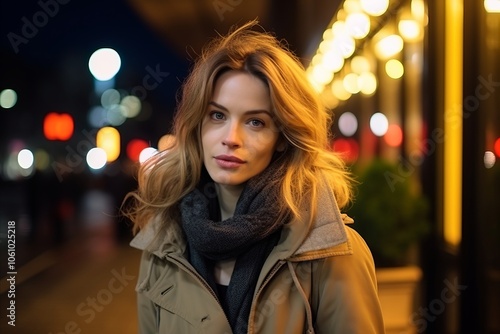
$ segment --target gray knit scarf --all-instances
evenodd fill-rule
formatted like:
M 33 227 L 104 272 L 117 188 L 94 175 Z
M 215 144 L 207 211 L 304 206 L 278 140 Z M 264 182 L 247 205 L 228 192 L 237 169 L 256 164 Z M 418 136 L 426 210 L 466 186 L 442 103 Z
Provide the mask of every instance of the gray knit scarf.
M 189 260 L 196 270 L 200 273 L 216 293 L 217 290 L 213 274 L 214 262 L 228 259 L 236 258 L 235 267 L 226 294 L 226 300 L 220 300 L 234 333 L 246 333 L 249 314 L 254 292 L 260 271 L 268 255 L 279 240 L 281 228 L 287 219 L 279 219 L 279 207 L 282 202 L 279 195 L 281 183 L 286 169 L 285 157 L 280 157 L 273 160 L 271 164 L 261 173 L 248 181 L 238 200 L 234 214 L 231 218 L 221 221 L 219 205 L 213 182 L 204 167 L 198 187 L 181 200 L 180 207 L 183 228 L 188 242 Z

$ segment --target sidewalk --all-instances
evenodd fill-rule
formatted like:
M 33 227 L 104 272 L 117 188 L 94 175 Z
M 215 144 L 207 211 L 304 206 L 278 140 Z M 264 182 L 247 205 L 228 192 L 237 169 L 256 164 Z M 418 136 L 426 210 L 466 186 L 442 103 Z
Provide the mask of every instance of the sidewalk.
M 15 298 L 7 298 L 6 277 L 2 277 L 1 302 L 2 313 L 0 327 L 0 333 L 45 334 L 86 334 L 112 333 L 128 334 L 137 333 L 137 322 L 135 288 L 140 256 L 140 252 L 130 247 L 125 243 L 96 246 L 90 238 L 72 240 L 58 249 L 52 249 L 43 253 L 19 269 L 16 279 Z M 7 309 L 9 300 L 15 300 L 15 327 L 8 324 Z

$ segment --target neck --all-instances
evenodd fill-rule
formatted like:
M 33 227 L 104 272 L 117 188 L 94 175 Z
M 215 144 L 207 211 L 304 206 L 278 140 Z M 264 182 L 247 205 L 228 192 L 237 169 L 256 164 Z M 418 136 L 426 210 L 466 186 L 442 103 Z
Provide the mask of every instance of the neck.
M 244 186 L 245 185 L 232 186 L 216 184 L 216 189 L 219 201 L 219 204 L 221 212 L 221 216 L 222 220 L 228 219 L 234 215 L 235 208 Z

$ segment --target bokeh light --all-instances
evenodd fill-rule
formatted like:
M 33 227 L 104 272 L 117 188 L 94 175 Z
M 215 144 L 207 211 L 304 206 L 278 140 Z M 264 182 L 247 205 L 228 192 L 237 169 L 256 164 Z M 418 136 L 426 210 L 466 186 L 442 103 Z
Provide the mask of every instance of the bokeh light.
M 414 18 L 420 22 L 424 22 L 426 16 L 425 11 L 426 13 L 425 6 L 425 0 L 412 0 L 410 5 L 411 9 L 411 14 Z
M 373 73 L 369 72 L 364 72 L 360 74 L 358 79 L 361 93 L 368 96 L 372 95 L 376 90 L 377 88 L 377 79 L 375 75 Z
M 343 83 L 345 90 L 351 94 L 355 94 L 359 93 L 360 89 L 359 84 L 359 76 L 355 73 L 350 73 L 346 74 L 343 80 Z
M 314 67 L 311 74 L 314 81 L 320 84 L 325 85 L 330 82 L 333 79 L 334 73 L 326 68 L 326 66 L 322 64 L 321 64 Z
M 102 168 L 106 165 L 107 159 L 107 155 L 105 151 L 101 148 L 96 147 L 98 148 L 94 148 L 90 149 L 86 156 L 86 160 L 88 165 L 91 169 L 98 170 Z
M 43 130 L 45 138 L 49 140 L 59 140 L 64 141 L 68 140 L 72 137 L 74 129 L 74 123 L 73 118 L 70 114 L 62 113 L 50 112 L 45 116 L 43 126 Z
M 120 103 L 120 101 L 121 97 L 119 92 L 115 89 L 107 89 L 102 93 L 101 98 L 101 105 L 105 108 L 109 108 Z
M 352 58 L 350 63 L 352 71 L 358 74 L 371 71 L 371 67 L 369 62 L 367 58 L 362 56 L 356 56 Z
M 89 69 L 92 74 L 96 80 L 102 81 L 106 81 L 111 79 L 117 74 L 120 69 L 121 65 L 121 60 L 119 54 L 114 50 L 110 48 L 102 48 L 95 51 L 91 56 L 88 63 Z
M 101 106 L 94 106 L 89 112 L 87 118 L 89 124 L 93 127 L 98 128 L 109 124 L 108 120 L 107 119 L 107 110 L 105 109 Z
M 143 149 L 140 154 L 139 157 L 139 162 L 142 163 L 149 159 L 151 157 L 158 153 L 158 150 L 152 147 L 148 147 L 144 149 Z
M 341 53 L 337 50 L 329 50 L 323 55 L 322 56 L 322 63 L 328 71 L 337 72 L 341 70 L 344 65 L 345 60 Z
M 359 0 L 344 0 L 343 7 L 344 11 L 347 13 L 353 13 L 360 12 L 361 10 Z
M 150 145 L 145 140 L 139 139 L 132 139 L 128 144 L 126 150 L 128 158 L 134 162 L 135 162 L 139 161 L 140 153 Z
M 498 158 L 499 156 L 500 158 L 500 138 L 497 138 L 494 145 L 494 152 Z
M 484 155 L 484 162 L 485 168 L 489 169 L 493 167 L 495 167 L 494 166 L 496 162 L 496 158 L 494 153 L 490 151 L 486 151 Z
M 45 170 L 49 167 L 50 161 L 50 157 L 48 153 L 44 150 L 43 149 L 40 149 L 36 150 L 34 155 L 35 163 L 35 168 L 40 171 L 44 171 Z
M 391 35 L 386 37 L 385 37 L 376 43 L 375 48 L 375 52 L 377 56 L 381 59 L 387 59 L 399 53 L 403 49 L 404 43 L 403 39 L 398 35 Z
M 19 166 L 24 169 L 29 169 L 33 167 L 34 161 L 34 156 L 32 152 L 30 150 L 26 149 L 22 149 L 18 154 L 17 159 Z
M 0 92 L 0 106 L 5 109 L 8 109 L 14 107 L 17 102 L 17 93 L 12 89 L 5 89 Z
M 331 47 L 338 49 L 342 55 L 345 59 L 349 58 L 354 52 L 356 48 L 356 43 L 354 39 L 349 35 L 345 33 L 334 37 L 333 42 L 332 40 L 333 46 Z
M 140 114 L 141 108 L 141 102 L 139 98 L 135 96 L 131 95 L 124 97 L 121 102 L 121 111 L 123 116 L 127 118 L 131 118 L 135 117 Z
M 359 145 L 355 139 L 349 138 L 340 138 L 333 141 L 332 147 L 334 151 L 340 153 L 344 160 L 351 163 L 356 161 L 359 155 Z
M 352 94 L 347 91 L 344 86 L 343 81 L 344 80 L 338 79 L 334 80 L 331 85 L 331 91 L 334 96 L 339 100 L 341 101 L 345 101 L 349 99 L 350 98 Z
M 114 105 L 107 110 L 106 118 L 109 124 L 114 126 L 118 126 L 124 123 L 126 119 L 126 118 L 123 114 L 123 107 L 120 105 Z
M 500 1 L 498 0 L 484 0 L 484 4 L 485 10 L 489 13 L 500 13 Z
M 403 134 L 402 130 L 400 126 L 396 124 L 390 124 L 386 133 L 383 137 L 385 141 L 389 146 L 393 147 L 397 147 L 401 145 L 403 140 Z
M 171 134 L 166 134 L 161 137 L 158 142 L 158 149 L 161 151 L 171 148 L 174 145 L 175 141 L 175 136 Z
M 107 158 L 107 162 L 113 162 L 119 157 L 120 153 L 120 134 L 116 128 L 110 127 L 103 127 L 97 132 L 96 139 L 96 146 L 104 150 L 106 154 Z
M 347 137 L 349 137 L 355 134 L 357 130 L 358 126 L 358 122 L 356 117 L 353 113 L 349 112 L 344 112 L 339 118 L 338 123 L 339 129 L 342 134 Z
M 404 40 L 409 41 L 414 41 L 418 39 L 421 34 L 421 31 L 420 26 L 418 22 L 412 19 L 403 19 L 405 20 L 400 20 L 398 24 L 398 30 Z
M 368 14 L 372 16 L 380 16 L 384 14 L 387 10 L 389 5 L 389 0 L 360 0 L 360 4 L 362 9 Z
M 379 112 L 371 116 L 370 121 L 370 128 L 373 133 L 377 136 L 379 137 L 383 136 L 387 133 L 388 129 L 388 125 L 389 125 L 387 117 L 383 114 Z
M 394 59 L 390 59 L 392 60 L 387 61 L 385 65 L 385 69 L 388 76 L 393 79 L 398 79 L 402 77 L 404 73 L 404 67 L 402 63 L 398 60 Z
M 347 30 L 352 34 L 350 35 L 356 39 L 360 39 L 367 36 L 370 30 L 370 21 L 369 17 L 365 14 L 361 12 L 353 12 L 355 13 L 350 13 L 347 17 L 345 22 Z

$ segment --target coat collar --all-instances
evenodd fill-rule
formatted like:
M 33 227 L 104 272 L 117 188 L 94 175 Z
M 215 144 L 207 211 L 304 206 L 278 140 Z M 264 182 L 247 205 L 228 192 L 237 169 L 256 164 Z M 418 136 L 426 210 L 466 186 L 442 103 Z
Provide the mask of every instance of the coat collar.
M 308 254 L 323 254 L 322 250 L 332 249 L 348 241 L 344 224 L 349 224 L 354 221 L 345 214 L 341 214 L 331 188 L 324 186 L 319 189 L 317 205 L 317 215 L 311 227 L 304 222 L 308 220 L 307 211 L 303 220 L 294 219 L 284 227 L 281 238 L 274 252 L 281 259 L 302 257 Z M 162 258 L 168 253 L 183 253 L 186 247 L 186 243 L 183 237 L 182 232 L 178 223 L 164 224 L 158 216 L 144 227 L 133 239 L 129 245 L 140 250 L 146 250 Z

